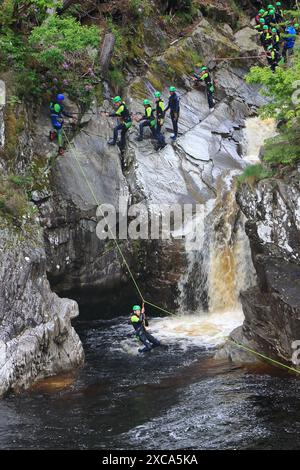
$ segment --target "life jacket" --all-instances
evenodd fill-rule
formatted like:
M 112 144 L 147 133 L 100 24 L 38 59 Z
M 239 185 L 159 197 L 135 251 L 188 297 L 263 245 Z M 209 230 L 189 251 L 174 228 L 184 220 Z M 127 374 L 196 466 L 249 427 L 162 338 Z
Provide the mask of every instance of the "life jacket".
M 145 109 L 145 116 L 148 120 L 150 124 L 151 127 L 154 127 L 156 125 L 156 121 L 154 113 L 154 110 L 153 110 L 151 105 L 148 105 Z
M 143 332 L 144 330 L 144 324 L 143 319 L 139 317 L 133 312 L 131 315 L 130 320 L 131 324 L 133 327 L 137 336 Z
M 56 102 L 51 102 L 50 105 L 50 117 L 52 124 L 53 125 L 55 129 L 59 130 L 61 129 L 64 122 L 64 120 L 62 116 L 63 108 L 64 107 Z
M 63 110 L 63 106 L 59 104 L 56 102 L 51 102 L 50 105 L 50 110 L 51 116 L 55 116 L 60 117 L 61 114 Z
M 264 44 L 271 44 L 272 40 L 272 34 L 267 31 L 268 32 L 263 32 L 261 35 L 261 42 Z
M 200 76 L 200 80 L 205 82 L 207 86 L 208 91 L 211 93 L 213 93 L 215 90 L 210 74 L 207 72 Z
M 280 59 L 280 55 L 278 51 L 274 49 L 270 51 L 267 51 L 267 55 L 266 55 L 268 60 L 275 62 L 278 62 Z
M 275 45 L 279 44 L 280 40 L 280 37 L 278 33 L 274 34 L 276 33 L 272 34 L 272 41 L 274 45 Z
M 159 99 L 156 103 L 156 116 L 158 120 L 160 120 L 161 125 L 164 119 L 164 113 L 165 107 L 164 103 L 162 99 Z
M 130 113 L 130 112 L 125 103 L 126 102 L 122 102 L 118 108 L 115 114 L 119 118 L 122 123 L 128 124 L 128 125 L 132 123 L 132 119 Z

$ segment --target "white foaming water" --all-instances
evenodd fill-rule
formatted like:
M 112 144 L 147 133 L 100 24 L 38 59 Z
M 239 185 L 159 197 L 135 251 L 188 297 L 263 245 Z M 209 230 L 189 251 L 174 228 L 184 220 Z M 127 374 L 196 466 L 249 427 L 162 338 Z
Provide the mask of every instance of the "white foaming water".
M 208 313 L 208 314 L 200 313 L 192 315 L 185 315 L 152 319 L 150 331 L 156 337 L 166 344 L 175 344 L 184 350 L 192 346 L 212 348 L 222 345 L 232 330 L 241 325 L 244 317 L 241 308 L 234 310 L 229 310 L 225 312 Z
M 245 136 L 246 142 L 246 150 L 244 159 L 250 163 L 256 163 L 260 161 L 259 156 L 260 150 L 264 143 L 266 139 L 273 138 L 276 134 L 276 123 L 274 119 L 269 119 L 263 120 L 258 117 L 254 117 L 246 120 Z

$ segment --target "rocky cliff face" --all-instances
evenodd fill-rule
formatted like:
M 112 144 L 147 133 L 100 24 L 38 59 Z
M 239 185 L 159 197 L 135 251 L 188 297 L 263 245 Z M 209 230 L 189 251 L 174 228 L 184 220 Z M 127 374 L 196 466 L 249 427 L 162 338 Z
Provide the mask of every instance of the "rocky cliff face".
M 117 308 L 125 308 L 128 301 L 137 297 L 126 271 L 118 259 L 118 255 L 112 244 L 101 242 L 96 235 L 96 200 L 100 203 L 109 203 L 118 208 L 120 195 L 125 201 L 145 204 L 149 214 L 154 204 L 161 212 L 163 204 L 198 204 L 204 207 L 202 224 L 204 228 L 203 241 L 211 238 L 209 221 L 218 190 L 227 173 L 240 171 L 246 164 L 243 160 L 241 144 L 245 119 L 254 113 L 263 101 L 256 89 L 247 85 L 243 79 L 246 68 L 220 63 L 215 70 L 218 103 L 214 112 L 209 113 L 204 90 L 195 90 L 190 88 L 187 75 L 182 75 L 183 86 L 178 90 L 181 99 L 180 136 L 174 145 L 169 144 L 163 151 L 155 152 L 149 136 L 141 143 L 136 142 L 137 128 L 130 129 L 127 154 L 128 170 L 123 176 L 120 166 L 118 151 L 108 147 L 106 143 L 112 131 L 112 123 L 95 107 L 94 112 L 83 129 L 75 138 L 72 145 L 64 157 L 56 161 L 52 176 L 53 197 L 38 202 L 45 233 L 49 277 L 57 293 L 75 297 L 83 307 L 92 303 L 100 312 L 109 297 L 112 312 Z M 203 245 L 198 247 L 199 256 L 191 257 L 187 250 L 186 240 L 172 241 L 141 240 L 122 244 L 122 248 L 146 297 L 167 308 L 174 310 L 181 308 L 195 310 L 207 307 L 207 288 L 208 265 L 200 261 Z M 166 64 L 176 51 L 181 55 L 186 49 L 198 50 L 205 59 L 218 55 L 241 52 L 247 36 L 251 51 L 257 47 L 252 39 L 252 31 L 247 29 L 235 36 L 230 27 L 225 28 L 221 25 L 214 32 L 206 20 L 202 19 L 191 35 L 178 46 L 172 46 L 161 56 L 154 58 L 158 63 Z M 134 79 L 126 100 L 131 110 L 142 111 L 140 89 L 149 94 L 153 92 L 152 71 L 146 71 L 144 76 Z M 194 282 L 193 294 L 191 287 L 191 277 L 187 275 L 187 265 L 194 264 L 188 268 L 190 273 L 202 270 L 198 293 Z M 94 192 L 93 196 L 76 159 L 80 161 Z M 237 208 L 232 226 L 238 225 L 240 216 Z M 168 117 L 165 126 L 168 132 L 172 127 Z M 41 141 L 47 125 L 45 120 L 45 128 L 40 127 Z M 169 94 L 165 88 L 165 98 Z
M 246 226 L 246 231 L 250 241 L 253 262 L 256 270 L 258 282 L 257 286 L 243 292 L 241 297 L 245 318 L 243 327 L 233 333 L 233 337 L 249 344 L 257 350 L 291 365 L 296 362 L 292 358 L 297 346 L 292 343 L 300 339 L 300 286 L 299 282 L 300 268 L 300 167 L 280 179 L 270 179 L 259 182 L 254 188 L 244 185 L 238 193 L 238 202 L 247 219 Z
M 46 259 L 42 241 L 40 234 L 36 234 L 33 240 L 23 238 L 7 229 L 0 229 L 0 396 L 11 390 L 18 390 L 26 388 L 36 380 L 42 378 L 75 368 L 82 364 L 84 355 L 81 343 L 75 331 L 71 325 L 71 320 L 78 315 L 78 305 L 72 300 L 59 298 L 56 294 L 52 293 L 46 275 Z
M 241 146 L 245 119 L 254 113 L 262 101 L 255 88 L 246 85 L 243 79 L 247 66 L 239 62 L 214 62 L 211 58 L 250 52 L 258 48 L 252 38 L 252 31 L 246 28 L 236 36 L 230 26 L 220 23 L 213 29 L 208 21 L 200 17 L 199 22 L 179 44 L 169 47 L 159 56 L 152 40 L 144 47 L 150 64 L 144 71 L 129 71 L 126 101 L 132 111 L 142 111 L 141 100 L 153 92 L 153 73 L 156 79 L 172 64 L 176 67 L 192 51 L 197 51 L 214 70 L 217 87 L 217 105 L 213 112 L 209 113 L 204 90 L 191 89 L 186 70 L 179 69 L 179 92 L 181 99 L 180 135 L 176 143 L 156 154 L 148 134 L 142 144 L 135 141 L 137 129 L 130 129 L 127 153 L 128 172 L 122 174 L 118 150 L 107 146 L 113 124 L 100 111 L 111 106 L 106 100 L 101 108 L 96 106 L 82 119 L 81 126 L 64 156 L 55 159 L 56 145 L 48 142 L 49 123 L 48 108 L 41 109 L 37 121 L 28 125 L 28 114 L 24 111 L 24 128 L 18 137 L 19 145 L 12 166 L 21 173 L 34 165 L 37 185 L 32 192 L 32 202 L 38 210 L 44 238 L 40 234 L 33 238 L 23 233 L 22 240 L 5 225 L 1 232 L 0 271 L 0 341 L 0 393 L 28 386 L 37 379 L 80 365 L 83 360 L 83 352 L 78 338 L 71 325 L 71 319 L 78 314 L 76 302 L 61 298 L 51 292 L 46 273 L 53 289 L 59 294 L 75 299 L 80 303 L 82 315 L 85 307 L 97 315 L 122 313 L 137 297 L 127 272 L 112 242 L 100 241 L 96 233 L 98 203 L 108 203 L 118 208 L 121 195 L 126 206 L 131 202 L 145 204 L 148 217 L 154 206 L 161 213 L 163 204 L 199 204 L 203 209 L 196 225 L 201 233 L 199 245 L 192 253 L 188 246 L 194 234 L 188 231 L 184 240 L 155 240 L 121 241 L 121 247 L 146 298 L 168 309 L 190 311 L 208 308 L 215 284 L 209 281 L 211 260 L 214 255 L 225 271 L 229 269 L 234 278 L 240 278 L 239 267 L 232 261 L 242 235 L 241 212 L 230 196 L 232 176 L 245 167 Z M 240 284 L 231 279 L 236 297 Z M 159 38 L 167 40 L 156 25 Z M 171 123 L 168 117 L 165 128 L 170 131 Z M 5 162 L 1 159 L 1 169 L 7 171 Z M 167 87 L 163 85 L 165 98 L 168 96 Z M 224 235 L 220 243 L 220 230 Z M 230 211 L 225 213 L 229 203 Z

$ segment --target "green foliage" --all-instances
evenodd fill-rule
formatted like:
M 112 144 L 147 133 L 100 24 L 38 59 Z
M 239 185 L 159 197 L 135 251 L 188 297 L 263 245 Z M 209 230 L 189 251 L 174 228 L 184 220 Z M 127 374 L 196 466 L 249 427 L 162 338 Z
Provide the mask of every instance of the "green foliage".
M 255 83 L 263 85 L 262 93 L 271 99 L 269 103 L 261 108 L 260 112 L 263 117 L 273 117 L 282 123 L 279 131 L 279 135 L 273 139 L 267 141 L 263 158 L 264 161 L 273 166 L 280 165 L 292 165 L 300 159 L 300 55 L 300 51 L 296 48 L 295 53 L 288 66 L 279 66 L 273 74 L 269 67 L 253 67 L 250 72 L 247 78 L 247 83 Z
M 134 14 L 136 16 L 148 16 L 151 14 L 152 10 L 152 6 L 150 0 L 129 0 L 129 6 L 130 12 Z
M 300 160 L 300 133 L 299 128 L 291 129 L 285 128 L 279 135 L 272 139 L 268 141 L 265 148 L 264 161 L 273 166 L 279 165 L 292 165 Z
M 10 69 L 16 71 L 17 83 L 17 93 L 20 98 L 39 100 L 43 96 L 49 97 L 58 91 L 64 91 L 84 109 L 90 104 L 93 90 L 100 80 L 100 73 L 95 65 L 100 43 L 100 30 L 95 26 L 83 26 L 74 18 L 70 16 L 47 15 L 47 8 L 60 6 L 57 2 L 48 0 L 30 0 L 26 1 L 16 0 L 5 0 L 0 8 L 0 23 L 2 27 L 0 35 L 0 61 L 2 70 Z M 35 23 L 32 24 L 31 17 L 35 18 Z M 26 26 L 21 28 L 18 21 Z M 18 31 L 14 30 L 18 23 Z
M 56 86 L 57 89 L 64 90 L 83 107 L 89 104 L 93 85 L 100 81 L 97 78 L 97 71 L 94 65 L 98 52 L 100 38 L 99 29 L 94 26 L 82 26 L 74 17 L 67 17 L 63 18 L 56 15 L 53 15 L 44 22 L 41 26 L 34 28 L 29 38 L 29 43 L 33 50 L 32 56 L 36 62 L 39 69 L 44 71 L 47 78 L 41 84 L 41 88 L 46 90 L 52 85 Z
M 250 165 L 246 167 L 242 174 L 237 178 L 239 184 L 247 183 L 252 186 L 257 182 L 263 179 L 268 178 L 272 176 L 272 173 L 261 164 L 253 164 L 255 165 Z
M 14 225 L 20 227 L 24 223 L 30 220 L 34 214 L 33 209 L 28 200 L 27 192 L 29 181 L 24 177 L 16 175 L 9 175 L 6 179 L 4 176 L 0 177 L 0 216 Z

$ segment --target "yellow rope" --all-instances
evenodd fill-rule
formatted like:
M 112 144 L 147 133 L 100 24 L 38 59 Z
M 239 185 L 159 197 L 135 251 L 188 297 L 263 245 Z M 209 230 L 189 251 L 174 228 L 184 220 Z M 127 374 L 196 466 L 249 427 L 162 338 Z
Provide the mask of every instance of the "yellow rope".
M 175 317 L 174 313 L 151 302 L 146 300 L 143 295 L 134 276 L 124 255 L 114 234 L 109 225 L 107 219 L 104 214 L 100 204 L 93 188 L 90 183 L 84 170 L 77 155 L 74 144 L 71 143 L 66 134 L 64 130 L 63 131 L 64 135 L 73 155 L 91 193 L 96 204 L 100 209 L 102 215 L 108 227 L 110 233 L 118 251 L 125 264 L 128 271 L 136 289 L 143 303 L 153 307 L 156 309 Z M 276 365 L 287 369 L 300 375 L 300 371 L 294 368 L 273 359 L 231 339 L 230 340 L 235 346 L 243 349 L 272 363 Z
M 250 348 L 234 340 L 230 339 L 230 343 L 231 342 L 236 346 L 247 351 L 248 352 L 252 353 L 252 354 L 260 357 L 276 365 L 287 369 L 298 374 L 300 374 L 300 370 L 296 369 L 269 357 Z
M 111 236 L 114 241 L 119 253 L 125 264 L 135 286 L 137 290 L 142 301 L 144 302 L 144 298 L 131 270 L 125 257 L 109 224 L 108 223 L 106 218 L 101 207 L 101 204 L 98 199 L 94 190 L 89 181 L 77 156 L 74 145 L 71 144 L 69 138 L 68 140 L 67 134 L 63 131 L 65 137 L 72 152 L 80 170 L 88 187 L 97 206 L 100 210 L 101 214 L 105 220 L 109 231 Z

